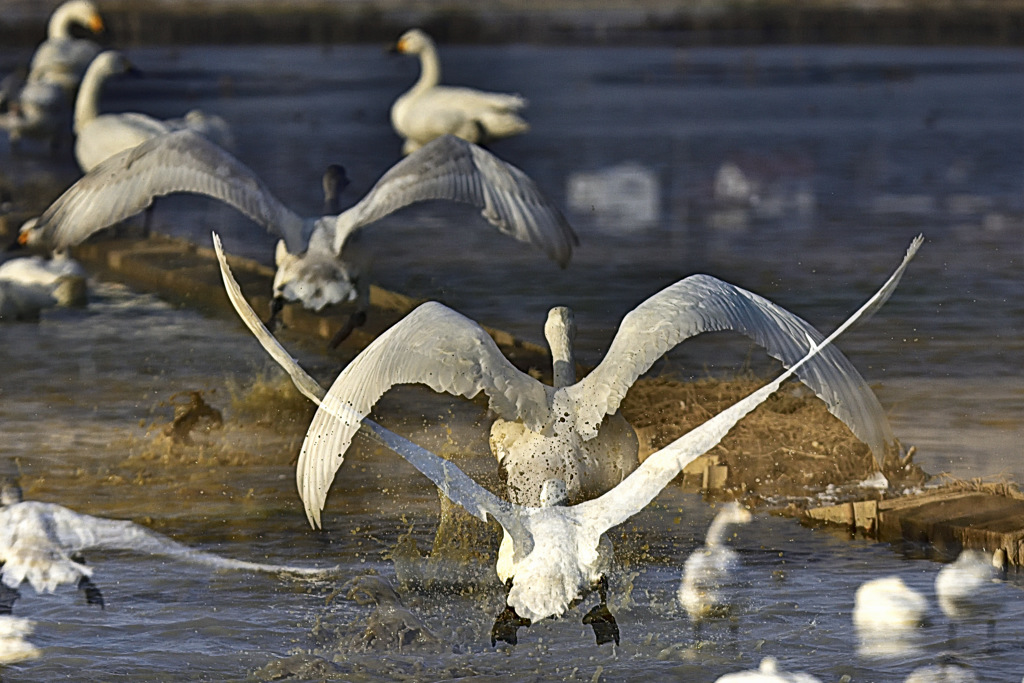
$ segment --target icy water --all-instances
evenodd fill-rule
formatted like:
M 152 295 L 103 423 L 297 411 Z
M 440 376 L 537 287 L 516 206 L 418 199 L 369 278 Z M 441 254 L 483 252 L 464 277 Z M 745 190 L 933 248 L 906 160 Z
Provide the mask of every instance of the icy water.
M 820 48 L 728 50 L 511 47 L 442 49 L 446 81 L 526 94 L 531 133 L 493 145 L 493 151 L 526 171 L 566 209 L 582 240 L 571 266 L 563 272 L 528 248 L 497 237 L 470 211 L 435 205 L 406 211 L 376 228 L 379 284 L 416 296 L 438 298 L 475 319 L 540 342 L 546 308 L 563 303 L 576 309 L 584 362 L 597 362 L 622 315 L 656 290 L 694 271 L 710 273 L 772 298 L 826 330 L 841 320 L 878 286 L 919 231 L 929 238 L 893 299 L 877 316 L 842 339 L 841 346 L 876 389 L 902 442 L 919 447 L 918 461 L 932 473 L 1024 479 L 1019 443 L 1023 394 L 1019 380 L 1024 203 L 1024 55 L 1022 51 Z M 992 588 L 1003 608 L 993 637 L 983 622 L 952 630 L 935 605 L 932 582 L 940 566 L 927 548 L 895 548 L 803 528 L 791 520 L 759 516 L 731 542 L 740 552 L 733 619 L 695 632 L 672 600 L 686 556 L 701 542 L 714 510 L 702 500 L 673 489 L 615 534 L 623 557 L 612 593 L 623 645 L 595 647 L 590 629 L 578 622 L 590 604 L 523 632 L 517 649 L 491 648 L 487 634 L 502 597 L 486 574 L 473 594 L 453 596 L 413 589 L 402 596 L 441 641 L 408 652 L 363 652 L 359 643 L 370 611 L 334 593 L 338 587 L 206 571 L 129 554 L 86 556 L 108 601 L 105 611 L 88 608 L 72 589 L 39 597 L 26 590 L 14 613 L 35 618 L 42 659 L 3 670 L 4 680 L 213 680 L 255 678 L 338 679 L 711 680 L 776 655 L 782 668 L 808 672 L 825 680 L 900 681 L 915 667 L 954 655 L 986 681 L 1020 680 L 1023 674 L 1020 577 Z M 310 565 L 342 565 L 347 575 L 373 571 L 395 578 L 393 552 L 400 536 L 429 549 L 439 508 L 434 490 L 396 457 L 358 444 L 328 502 L 325 532 L 310 531 L 298 505 L 291 465 L 310 413 L 277 380 L 262 352 L 232 320 L 209 318 L 106 283 L 96 287 L 88 310 L 53 312 L 41 324 L 0 327 L 0 456 L 7 471 L 21 471 L 29 495 L 93 514 L 133 519 L 190 544 L 239 559 Z M 416 77 L 416 64 L 373 47 L 140 49 L 129 53 L 145 77 L 110 84 L 104 106 L 172 117 L 199 106 L 234 125 L 237 152 L 288 205 L 309 216 L 320 210 L 320 172 L 330 162 L 345 164 L 357 198 L 396 160 L 400 144 L 387 123 L 388 106 Z M 929 597 L 932 611 L 917 650 L 884 660 L 857 656 L 851 617 L 854 588 L 865 580 L 896 573 Z M 385 422 L 424 443 L 464 451 L 480 473 L 488 471 L 483 410 L 415 392 L 397 392 L 376 411 Z M 269 261 L 273 241 L 230 210 L 201 200 L 168 200 L 157 208 L 157 228 L 206 242 L 211 229 L 221 230 L 228 250 Z M 684 343 L 665 368 L 687 377 L 771 369 L 756 350 L 726 335 Z M 225 426 L 176 447 L 160 434 L 182 393 L 197 390 L 225 414 Z M 0 172 L 19 183 L 68 183 L 75 176 L 69 157 L 13 156 L 0 142 Z M 299 356 L 326 382 L 336 370 L 330 360 L 304 349 Z M 1 70 L 27 56 L 0 51 Z

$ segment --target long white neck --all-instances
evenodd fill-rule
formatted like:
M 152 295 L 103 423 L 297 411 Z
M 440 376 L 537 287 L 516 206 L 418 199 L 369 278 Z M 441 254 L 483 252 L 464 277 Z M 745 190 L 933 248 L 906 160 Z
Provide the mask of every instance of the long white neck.
M 70 37 L 70 26 L 72 22 L 70 15 L 71 8 L 65 4 L 57 8 L 51 16 L 48 25 L 48 38 L 53 39 L 61 39 Z
M 554 307 L 549 313 L 545 326 L 545 336 L 552 354 L 553 366 L 553 384 L 556 389 L 573 385 L 576 381 L 575 363 L 573 345 L 576 329 L 573 313 L 568 307 Z
M 740 524 L 749 521 L 749 516 L 731 508 L 727 508 L 723 512 L 718 514 L 713 520 L 709 527 L 706 535 L 705 546 L 711 548 L 724 545 L 726 538 L 726 534 L 729 526 L 735 524 Z
M 414 91 L 429 89 L 439 84 L 441 76 L 441 69 L 440 62 L 437 51 L 433 43 L 428 43 L 419 54 L 421 69 L 421 73 L 419 78 L 413 87 Z
M 93 120 L 99 115 L 99 103 L 101 91 L 104 83 L 112 73 L 96 58 L 86 71 L 79 88 L 75 104 L 74 117 L 74 130 L 76 134 L 80 131 L 81 127 Z

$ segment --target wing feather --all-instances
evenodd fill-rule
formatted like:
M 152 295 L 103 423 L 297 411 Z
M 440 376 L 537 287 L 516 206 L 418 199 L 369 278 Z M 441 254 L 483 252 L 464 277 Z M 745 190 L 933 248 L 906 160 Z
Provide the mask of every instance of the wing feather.
M 361 201 L 339 216 L 336 230 L 335 253 L 340 253 L 347 237 L 353 232 L 413 203 L 428 200 L 449 200 L 473 205 L 480 209 L 482 216 L 504 234 L 542 249 L 548 256 L 565 267 L 578 240 L 564 216 L 525 173 L 472 143 L 448 135 L 433 140 L 392 167 Z
M 152 204 L 155 198 L 178 192 L 205 195 L 227 203 L 271 232 L 284 238 L 290 251 L 297 254 L 305 251 L 308 236 L 303 219 L 282 204 L 252 171 L 229 153 L 193 131 L 181 130 L 156 137 L 105 160 L 84 176 L 55 201 L 41 216 L 38 225 L 45 241 L 55 249 L 63 249 L 80 243 L 96 232 L 140 212 Z

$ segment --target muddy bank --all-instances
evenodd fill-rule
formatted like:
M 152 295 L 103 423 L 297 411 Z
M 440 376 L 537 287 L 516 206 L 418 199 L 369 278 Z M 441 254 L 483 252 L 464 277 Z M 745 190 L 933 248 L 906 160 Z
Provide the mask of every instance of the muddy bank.
M 122 0 L 101 3 L 111 44 L 122 46 L 206 44 L 320 44 L 391 41 L 410 25 L 422 26 L 443 43 L 509 43 L 657 45 L 872 44 L 937 45 L 1018 45 L 1024 42 L 1024 5 L 1017 3 L 981 2 L 967 5 L 927 3 L 893 3 L 869 8 L 857 3 L 819 1 L 814 3 L 767 2 L 754 4 L 726 2 L 685 7 L 672 2 L 649 2 L 625 8 L 620 3 L 602 2 L 574 3 L 544 2 L 504 3 L 350 2 L 250 3 L 228 1 L 207 3 L 129 2 Z M 41 8 L 10 0 L 0 5 L 11 9 L 0 23 L 0 45 L 31 47 L 45 31 L 47 4 Z

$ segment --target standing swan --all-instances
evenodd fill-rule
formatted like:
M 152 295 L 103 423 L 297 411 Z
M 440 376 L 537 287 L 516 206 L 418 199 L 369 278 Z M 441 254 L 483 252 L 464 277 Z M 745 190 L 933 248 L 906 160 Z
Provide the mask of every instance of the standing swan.
M 60 86 L 68 103 L 73 101 L 83 75 L 90 63 L 100 52 L 100 46 L 92 40 L 76 38 L 71 33 L 72 26 L 79 25 L 98 35 L 104 30 L 104 24 L 95 4 L 89 0 L 69 0 L 58 7 L 52 14 L 48 24 L 48 39 L 37 47 L 30 64 L 28 81 L 46 80 Z
M 342 334 L 363 322 L 369 305 L 371 252 L 358 238 L 361 229 L 402 208 L 421 201 L 443 199 L 477 206 L 486 220 L 504 234 L 533 245 L 564 267 L 569 261 L 577 238 L 566 219 L 526 174 L 479 147 L 451 136 L 443 136 L 398 163 L 383 175 L 362 200 L 338 215 L 303 218 L 282 204 L 250 169 L 217 145 L 190 131 L 180 131 L 152 139 L 105 162 L 72 186 L 45 211 L 34 230 L 19 237 L 25 244 L 42 243 L 56 250 L 77 244 L 97 231 L 129 217 L 151 205 L 156 197 L 182 192 L 202 194 L 223 201 L 283 239 L 277 250 L 278 267 L 273 290 L 276 311 L 287 300 L 297 300 L 316 311 L 329 304 L 356 299 L 358 309 Z M 326 176 L 333 183 L 343 182 L 336 171 Z
M 518 95 L 484 92 L 468 88 L 441 86 L 441 67 L 435 44 L 426 33 L 418 29 L 411 29 L 401 36 L 393 48 L 397 53 L 419 55 L 421 70 L 420 77 L 411 89 L 397 99 L 391 109 L 391 119 L 394 130 L 404 139 L 403 153 L 408 154 L 441 135 L 450 134 L 473 143 L 480 144 L 526 132 L 530 127 L 517 113 L 527 105 L 527 101 Z
M 695 627 L 699 627 L 705 618 L 723 610 L 726 605 L 720 591 L 721 587 L 728 582 L 730 574 L 738 561 L 737 552 L 725 545 L 727 529 L 732 525 L 749 523 L 752 519 L 751 513 L 736 502 L 727 505 L 716 515 L 708 529 L 704 546 L 697 549 L 687 559 L 681 584 L 677 592 L 677 600 L 687 613 Z
M 549 479 L 541 489 L 541 506 L 522 506 L 502 500 L 483 488 L 452 463 L 371 422 L 335 395 L 336 383 L 327 394 L 295 362 L 266 329 L 245 302 L 228 268 L 218 237 L 213 238 L 226 289 L 237 311 L 272 357 L 285 368 L 301 392 L 320 405 L 304 440 L 303 452 L 322 455 L 337 452 L 338 433 L 352 434 L 359 423 L 366 424 L 371 437 L 392 449 L 431 479 L 448 498 L 485 522 L 489 515 L 501 524 L 513 543 L 499 551 L 498 577 L 511 586 L 505 603 L 519 621 L 527 623 L 564 614 L 576 600 L 603 583 L 611 564 L 610 544 L 603 534 L 640 511 L 692 461 L 718 444 L 737 422 L 763 402 L 790 377 L 858 319 L 878 308 L 892 293 L 920 241 L 915 241 L 901 265 L 874 296 L 827 338 L 818 343 L 806 338 L 810 350 L 777 378 L 652 455 L 615 488 L 596 499 L 569 506 L 563 481 Z M 513 642 L 515 625 L 506 639 Z M 607 619 L 615 622 L 602 603 Z
M 542 487 L 552 476 L 564 482 L 571 502 L 602 493 L 636 467 L 636 438 L 629 427 L 616 419 L 606 424 L 606 416 L 615 415 L 630 386 L 664 354 L 689 337 L 708 331 L 734 330 L 751 338 L 788 366 L 804 356 L 808 336 L 818 342 L 822 336 L 808 323 L 760 296 L 707 275 L 694 275 L 678 282 L 649 298 L 624 318 L 603 361 L 584 379 L 568 386 L 547 386 L 512 366 L 487 333 L 473 321 L 436 302 L 424 303 L 370 344 L 341 372 L 331 389 L 331 400 L 365 415 L 388 389 L 397 384 L 422 382 L 436 391 L 471 398 L 483 390 L 499 418 L 522 426 L 499 422 L 492 428 L 491 443 L 508 476 L 510 497 L 524 505 L 538 505 Z M 825 402 L 830 411 L 871 447 L 879 461 L 893 436 L 881 405 L 851 363 L 837 349 L 829 348 L 797 374 Z M 359 423 L 338 424 L 329 449 L 304 447 L 298 461 L 297 482 L 310 523 L 318 527 L 326 495 Z M 574 361 L 563 313 L 556 309 L 546 326 L 558 384 L 571 380 Z M 908 251 L 910 257 L 922 243 L 919 237 Z

